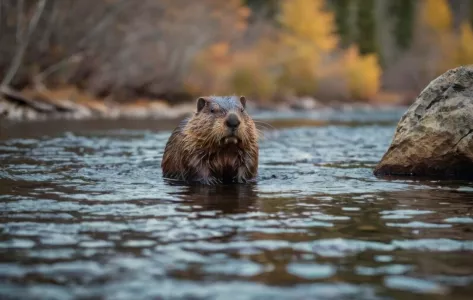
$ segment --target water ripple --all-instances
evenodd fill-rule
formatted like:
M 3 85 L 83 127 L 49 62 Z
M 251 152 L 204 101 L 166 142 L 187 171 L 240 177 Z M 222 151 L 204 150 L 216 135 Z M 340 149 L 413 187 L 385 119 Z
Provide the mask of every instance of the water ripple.
M 259 176 L 256 184 L 203 187 L 164 182 L 159 166 L 171 126 L 159 122 L 142 124 L 142 129 L 91 130 L 78 127 L 72 132 L 63 132 L 58 124 L 56 134 L 0 140 L 0 299 L 66 299 L 89 298 L 120 299 L 181 298 L 204 299 L 384 299 L 411 298 L 426 299 L 433 294 L 440 299 L 466 298 L 473 293 L 473 218 L 473 182 L 424 181 L 408 179 L 384 180 L 373 177 L 372 169 L 388 147 L 399 115 L 386 112 L 372 113 L 355 112 L 318 117 L 343 118 L 348 123 L 310 126 L 284 117 L 282 128 L 274 121 L 275 130 L 267 133 L 261 143 Z M 35 126 L 35 132 L 39 132 L 47 123 Z

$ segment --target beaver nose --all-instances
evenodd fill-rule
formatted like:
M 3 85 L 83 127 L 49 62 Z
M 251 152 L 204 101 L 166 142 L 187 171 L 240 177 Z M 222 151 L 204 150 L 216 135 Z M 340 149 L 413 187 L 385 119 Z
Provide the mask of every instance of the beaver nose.
M 226 124 L 229 128 L 234 129 L 235 129 L 240 125 L 240 121 L 238 117 L 234 114 L 230 114 L 227 118 L 226 120 Z

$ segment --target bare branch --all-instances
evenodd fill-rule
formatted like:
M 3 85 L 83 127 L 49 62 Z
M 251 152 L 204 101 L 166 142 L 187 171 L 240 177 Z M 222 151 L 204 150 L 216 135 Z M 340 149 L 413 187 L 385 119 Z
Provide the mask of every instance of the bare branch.
M 22 43 L 21 42 L 23 38 L 24 31 L 23 26 L 23 14 L 24 0 L 18 0 L 17 13 L 17 23 L 16 38 L 18 43 Z
M 122 0 L 122 1 L 115 5 L 115 6 L 111 12 L 106 15 L 99 23 L 97 23 L 95 27 L 89 31 L 89 33 L 80 40 L 78 44 L 80 49 L 87 41 L 88 41 L 102 30 L 105 26 L 109 24 L 121 10 L 125 8 L 127 3 L 128 4 L 132 2 L 126 0 Z
M 0 85 L 1 86 L 6 86 L 10 84 L 17 72 L 23 60 L 24 55 L 28 45 L 31 37 L 45 8 L 46 0 L 40 0 L 37 5 L 35 13 L 29 23 L 28 30 L 26 35 L 19 46 L 19 48 L 3 80 Z
M 82 61 L 83 59 L 82 55 L 77 54 L 65 58 L 61 60 L 57 63 L 50 66 L 43 71 L 34 78 L 34 83 L 37 89 L 44 89 L 44 79 L 48 76 L 57 71 L 71 64 L 76 64 Z
M 0 35 L 1 33 L 3 28 L 2 27 L 2 22 L 3 6 L 3 1 L 5 0 L 0 0 Z
M 47 49 L 48 46 L 50 42 L 50 38 L 52 34 L 55 24 L 56 26 L 56 21 L 58 17 L 59 11 L 59 5 L 55 1 L 54 4 L 52 8 L 52 12 L 49 18 L 49 21 L 47 26 L 45 30 L 39 46 L 41 50 Z

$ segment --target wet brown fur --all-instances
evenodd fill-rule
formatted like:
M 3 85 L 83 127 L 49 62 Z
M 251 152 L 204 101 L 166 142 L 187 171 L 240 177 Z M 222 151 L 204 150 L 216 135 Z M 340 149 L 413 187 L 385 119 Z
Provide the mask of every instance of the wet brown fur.
M 195 181 L 205 184 L 213 184 L 229 182 L 237 182 L 241 183 L 255 178 L 257 174 L 259 149 L 258 144 L 258 135 L 256 127 L 252 119 L 245 110 L 246 99 L 242 97 L 215 97 L 202 97 L 197 100 L 197 110 L 190 118 L 183 120 L 179 126 L 174 130 L 166 145 L 161 166 L 164 177 L 187 181 Z M 225 123 L 230 114 L 235 114 L 241 123 L 233 133 Z M 225 143 L 225 139 L 231 135 L 238 139 L 237 143 Z

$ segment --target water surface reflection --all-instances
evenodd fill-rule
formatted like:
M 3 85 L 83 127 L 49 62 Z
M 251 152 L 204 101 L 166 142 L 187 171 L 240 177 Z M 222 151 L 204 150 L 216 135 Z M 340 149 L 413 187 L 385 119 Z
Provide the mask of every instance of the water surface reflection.
M 0 294 L 2 299 L 76 299 L 80 298 L 143 299 L 169 298 L 216 299 L 470 299 L 473 291 L 473 182 L 445 182 L 405 179 L 379 179 L 372 176 L 371 170 L 389 144 L 397 119 L 381 114 L 383 121 L 377 122 L 378 113 L 371 114 L 373 120 L 366 121 L 367 115 L 353 113 L 346 116 L 347 122 L 311 125 L 306 122 L 294 127 L 295 121 L 267 133 L 261 144 L 260 176 L 255 184 L 206 187 L 163 181 L 159 167 L 162 152 L 172 126 L 159 127 L 159 123 L 135 124 L 119 129 L 110 125 L 62 131 L 48 128 L 48 133 L 19 138 L 14 132 L 0 142 Z

